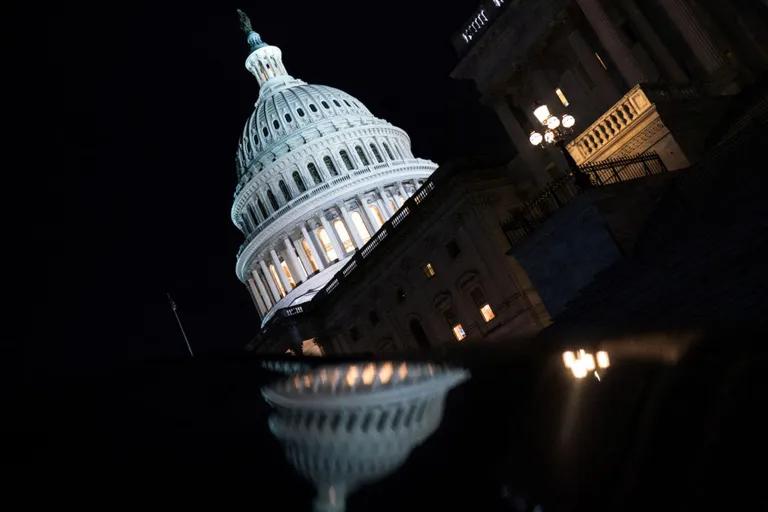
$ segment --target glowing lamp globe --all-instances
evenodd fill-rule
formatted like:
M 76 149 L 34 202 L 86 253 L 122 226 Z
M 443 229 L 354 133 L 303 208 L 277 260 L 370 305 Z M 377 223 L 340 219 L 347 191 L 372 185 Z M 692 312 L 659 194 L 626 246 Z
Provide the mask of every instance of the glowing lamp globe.
M 543 135 L 537 131 L 533 131 L 530 135 L 529 140 L 531 144 L 535 146 L 541 144 L 543 140 Z
M 575 123 L 575 119 L 572 115 L 568 114 L 567 114 L 563 116 L 562 121 L 562 126 L 566 128 L 571 128 Z
M 553 130 L 557 129 L 560 125 L 560 120 L 557 116 L 552 116 L 546 121 L 546 125 L 549 129 Z
M 555 139 L 555 135 L 553 131 L 549 130 L 547 130 L 544 135 L 544 139 L 547 144 L 549 144 L 553 143 Z

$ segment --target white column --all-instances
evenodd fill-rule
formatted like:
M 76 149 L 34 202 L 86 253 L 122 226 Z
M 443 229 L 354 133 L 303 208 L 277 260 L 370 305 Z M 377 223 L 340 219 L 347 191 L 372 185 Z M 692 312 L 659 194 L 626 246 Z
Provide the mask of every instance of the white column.
M 378 191 L 380 196 L 380 204 L 382 207 L 384 213 L 388 219 L 392 217 L 394 213 L 391 209 L 388 203 L 385 191 L 382 187 L 378 187 Z
M 339 260 L 343 259 L 346 254 L 344 250 L 343 251 L 343 246 L 335 230 L 328 220 L 326 219 L 324 213 L 320 217 L 320 221 L 330 240 L 334 250 Z
M 597 34 L 598 38 L 610 55 L 612 60 L 629 86 L 631 87 L 646 80 L 644 74 L 639 64 L 629 48 L 624 43 L 616 27 L 610 19 L 598 0 L 576 0 L 589 23 Z
M 289 237 L 285 237 L 284 242 L 287 258 L 287 262 L 293 275 L 294 279 L 297 283 L 305 281 L 307 277 L 307 273 L 302 265 L 298 260 L 294 251 L 294 248 Z
M 724 65 L 725 61 L 722 54 L 705 29 L 701 24 L 687 1 L 683 0 L 660 0 L 660 4 L 664 7 L 671 19 L 698 60 L 708 73 L 712 74 Z
M 298 238 L 292 241 L 295 249 L 304 268 L 307 274 L 307 279 L 315 271 L 302 245 L 301 241 L 302 240 Z
M 357 197 L 360 204 L 361 208 L 364 213 L 364 218 L 366 218 L 373 229 L 372 235 L 382 227 L 375 215 L 371 211 L 364 196 L 360 194 Z
M 263 302 L 258 290 L 257 289 L 253 278 L 249 278 L 247 281 L 252 296 L 256 304 L 260 314 L 263 316 L 267 311 L 267 309 Z
M 273 298 L 273 303 L 276 304 L 281 298 L 277 284 L 275 283 L 267 265 L 263 260 L 259 260 L 259 265 L 266 279 Z
M 273 304 L 265 286 L 257 270 L 255 268 L 251 273 L 258 289 L 260 293 L 267 310 L 271 308 L 272 304 Z
M 281 263 L 274 249 L 270 249 L 270 254 L 276 272 L 281 282 L 286 293 L 289 293 L 292 288 L 288 279 L 284 272 L 283 272 Z
M 403 182 L 398 181 L 397 184 L 399 190 L 403 198 L 403 201 L 408 200 L 409 196 L 404 187 L 402 183 Z
M 343 203 L 338 203 L 337 207 L 338 207 L 344 223 L 347 229 L 348 233 L 352 238 L 354 244 L 358 249 L 362 248 L 364 244 L 361 237 L 353 223 L 349 214 L 348 210 Z
M 319 270 L 323 270 L 325 267 L 324 263 L 325 259 L 324 253 L 321 255 L 317 248 L 317 246 L 314 241 L 310 236 L 304 224 L 301 225 L 301 230 L 303 238 L 306 242 L 313 254 L 313 257 L 319 269 Z

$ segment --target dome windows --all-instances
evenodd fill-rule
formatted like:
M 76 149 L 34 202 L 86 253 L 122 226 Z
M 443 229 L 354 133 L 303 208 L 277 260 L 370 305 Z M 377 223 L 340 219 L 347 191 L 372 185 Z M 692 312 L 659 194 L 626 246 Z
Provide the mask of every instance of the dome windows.
M 383 160 L 381 155 L 377 147 L 374 143 L 371 143 L 370 146 L 372 152 L 378 163 L 383 163 Z
M 264 205 L 260 199 L 257 200 L 257 205 L 264 219 L 265 219 L 269 216 L 267 211 Z
M 359 146 L 355 146 L 355 149 L 362 163 L 367 166 L 371 164 L 370 163 L 368 159 L 361 146 L 357 145 Z
M 324 107 L 322 108 L 328 109 L 330 108 L 329 104 L 325 101 L 323 100 L 321 103 L 321 105 Z
M 315 183 L 315 184 L 319 184 L 323 181 L 321 176 L 315 164 L 311 162 L 307 164 L 307 170 L 309 171 L 310 175 Z
M 305 112 L 304 111 L 302 108 L 297 108 L 297 115 L 298 113 L 299 117 L 303 117 L 305 116 Z
M 291 199 L 291 194 L 286 184 L 283 180 L 279 180 L 279 187 L 286 202 L 290 201 Z
M 343 99 L 344 103 L 348 106 L 346 107 L 351 107 L 350 103 L 345 99 Z
M 307 189 L 301 176 L 299 172 L 295 170 L 292 174 L 293 179 L 296 185 L 298 190 L 302 193 L 306 191 Z
M 330 174 L 333 176 L 338 176 L 339 174 L 337 169 L 330 156 L 324 156 L 323 161 Z
M 315 113 L 318 111 L 317 106 L 313 104 L 309 104 L 309 107 L 312 112 Z
M 263 132 L 264 137 L 268 137 L 269 133 L 267 128 L 265 125 L 262 129 L 262 134 Z
M 386 142 L 382 144 L 390 160 L 394 160 L 394 158 L 392 153 L 389 147 Z
M 274 119 L 273 121 L 273 125 L 276 130 L 280 128 L 280 125 L 277 119 Z
M 287 112 L 284 116 L 286 122 L 291 123 L 292 121 L 292 116 L 288 113 Z
M 267 196 L 270 203 L 274 211 L 276 211 L 279 209 L 279 205 L 275 196 L 271 189 L 267 191 Z
M 347 169 L 348 170 L 353 170 L 354 166 L 346 150 L 340 150 L 339 154 Z
M 337 99 L 333 99 L 333 103 L 336 105 L 334 106 L 341 107 L 341 105 Z

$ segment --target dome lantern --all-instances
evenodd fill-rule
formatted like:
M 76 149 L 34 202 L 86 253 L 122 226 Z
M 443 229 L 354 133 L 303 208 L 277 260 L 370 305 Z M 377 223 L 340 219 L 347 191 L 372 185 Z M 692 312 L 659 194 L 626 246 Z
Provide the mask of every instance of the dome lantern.
M 246 33 L 249 46 L 251 52 L 246 60 L 245 66 L 257 79 L 261 87 L 266 82 L 274 78 L 284 76 L 290 78 L 282 62 L 282 57 L 280 48 L 266 44 L 261 38 L 259 34 L 252 29 L 251 22 L 247 15 L 242 10 L 238 9 L 237 11 L 240 18 L 241 29 Z

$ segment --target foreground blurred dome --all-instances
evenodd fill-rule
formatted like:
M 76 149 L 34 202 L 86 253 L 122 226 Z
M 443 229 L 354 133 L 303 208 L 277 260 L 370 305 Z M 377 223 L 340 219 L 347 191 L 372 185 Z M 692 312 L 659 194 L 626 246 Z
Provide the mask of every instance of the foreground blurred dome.
M 241 11 L 241 24 L 247 36 L 251 51 L 245 66 L 258 80 L 260 91 L 254 110 L 246 122 L 236 158 L 238 180 L 231 215 L 233 221 L 246 238 L 237 255 L 236 272 L 241 281 L 247 284 L 264 324 L 276 310 L 306 302 L 333 277 L 347 258 L 364 245 L 436 168 L 434 162 L 416 158 L 411 154 L 409 137 L 404 131 L 375 116 L 355 97 L 332 87 L 308 84 L 289 75 L 284 67 L 280 48 L 265 44 L 251 27 L 248 19 Z

